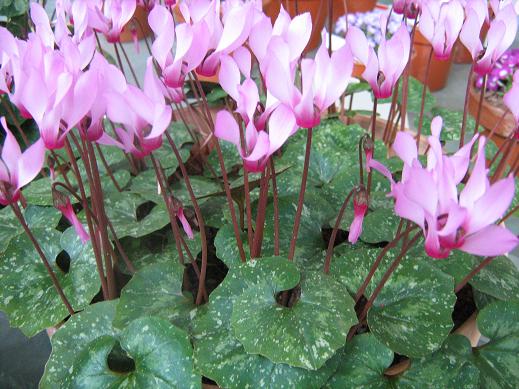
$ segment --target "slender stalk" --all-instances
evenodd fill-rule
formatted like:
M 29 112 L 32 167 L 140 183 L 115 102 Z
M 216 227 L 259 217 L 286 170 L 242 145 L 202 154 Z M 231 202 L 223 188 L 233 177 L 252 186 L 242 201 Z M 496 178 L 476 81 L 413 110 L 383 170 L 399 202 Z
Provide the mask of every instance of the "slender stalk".
M 201 269 L 198 293 L 196 300 L 197 305 L 201 304 L 202 299 L 205 286 L 205 279 L 207 268 L 207 250 L 208 248 L 205 228 L 205 224 L 202 213 L 190 182 L 189 176 L 177 147 L 176 146 L 174 141 L 168 132 L 166 132 L 167 138 L 176 157 L 184 179 L 197 219 L 199 227 L 202 245 L 202 256 Z
M 136 75 L 135 71 L 129 59 L 125 49 L 123 45 L 119 42 L 119 45 L 122 51 L 131 73 L 132 73 L 132 76 L 138 88 L 139 87 L 140 89 L 140 84 L 137 76 Z M 114 42 L 114 46 L 116 47 L 116 45 Z
M 221 148 L 218 139 L 215 139 L 215 142 L 214 142 L 224 183 L 224 187 L 230 212 L 233 225 L 234 232 L 240 256 L 241 261 L 245 262 L 246 258 L 240 233 L 235 210 L 231 193 L 230 186 Z M 211 117 L 205 94 L 199 80 L 195 73 L 193 73 L 194 78 L 197 86 L 199 90 L 207 115 L 210 120 L 211 124 L 211 129 L 214 130 L 214 124 Z
M 120 193 L 122 190 L 115 177 L 108 163 L 107 162 L 103 152 L 102 151 L 101 147 L 96 143 L 95 145 L 103 165 L 115 187 Z
M 82 206 L 85 211 L 85 214 L 95 258 L 97 270 L 99 275 L 104 299 L 108 299 L 108 288 L 104 272 L 101 252 L 98 244 L 96 232 L 93 225 L 92 220 L 93 212 L 92 214 L 90 208 L 88 205 L 88 199 L 77 163 L 68 139 L 65 139 L 65 149 L 69 158 L 73 170 L 76 177 L 82 200 L 81 202 Z
M 496 257 L 487 257 L 477 266 L 461 281 L 456 285 L 454 290 L 456 294 L 457 293 L 476 275 L 483 269 L 492 262 L 492 260 Z
M 475 125 L 474 132 L 474 136 L 478 131 L 481 116 L 482 106 L 484 100 L 484 96 L 486 91 L 487 76 L 486 74 L 483 78 L 483 84 L 481 90 L 478 106 L 478 110 L 477 112 Z
M 116 282 L 113 267 L 110 248 L 111 242 L 108 236 L 107 229 L 107 219 L 106 212 L 104 207 L 102 187 L 98 168 L 94 150 L 92 145 L 90 142 L 82 140 L 86 151 L 85 155 L 85 165 L 90 165 L 91 176 L 92 180 L 91 185 L 91 198 L 95 205 L 99 222 L 99 232 L 104 255 L 108 289 L 108 295 L 109 299 L 114 299 L 117 297 Z M 88 173 L 88 166 L 86 170 Z
M 278 196 L 277 183 L 274 160 L 271 156 L 269 163 L 270 163 L 271 175 L 273 190 L 273 199 L 274 221 L 274 255 L 277 256 L 279 255 L 279 215 Z
M 398 99 L 399 89 L 400 79 L 399 79 L 396 84 L 392 98 L 392 102 L 391 103 L 389 116 L 384 129 L 383 140 L 386 143 L 388 143 L 390 138 L 392 126 L 391 124 L 392 124 L 396 110 L 397 103 Z
M 364 178 L 363 159 L 363 144 L 366 137 L 366 135 L 364 135 L 359 141 L 358 148 L 359 168 L 359 179 L 360 185 L 364 186 Z
M 116 55 L 118 65 L 121 71 L 126 78 L 126 76 L 124 68 L 119 52 L 116 44 L 114 42 L 114 47 Z
M 253 257 L 252 248 L 253 250 L 253 242 L 254 242 L 253 238 L 252 217 L 251 207 L 250 194 L 250 189 L 249 185 L 248 172 L 245 164 L 243 164 L 244 180 L 244 191 L 245 203 L 247 222 L 247 235 L 248 239 L 251 258 Z
M 288 256 L 288 260 L 292 261 L 294 257 L 300 224 L 301 217 L 304 203 L 304 199 L 308 174 L 310 159 L 312 139 L 312 134 L 313 128 L 308 129 L 303 172 L 300 189 L 297 208 L 295 216 L 293 229 L 289 252 Z
M 371 131 L 371 138 L 373 142 L 373 155 L 375 152 L 375 148 L 376 122 L 376 118 L 378 102 L 378 100 L 375 96 L 374 101 L 373 112 L 372 116 Z M 369 198 L 370 194 L 372 181 L 372 175 L 373 169 L 370 169 L 368 175 L 367 192 Z
M 359 288 L 355 296 L 355 302 L 358 303 L 363 295 L 367 287 L 371 281 L 374 275 L 386 253 L 397 245 L 398 241 L 409 234 L 414 227 L 408 226 L 406 230 L 396 235 L 396 237 L 382 249 L 372 265 L 368 274 L 366 278 L 362 284 Z
M 33 245 L 41 259 L 53 283 L 53 284 L 66 308 L 70 315 L 74 315 L 75 312 L 64 293 L 64 292 L 60 284 L 41 247 L 32 232 L 28 226 L 22 213 L 20 209 L 16 203 L 13 201 L 10 205 L 13 211 Z
M 16 116 L 11 108 L 10 104 L 6 101 L 6 99 L 0 97 L 0 99 L 5 109 L 8 113 L 17 130 L 23 141 L 25 146 L 27 147 L 29 146 L 29 142 L 21 126 L 16 117 Z
M 157 161 L 151 152 L 149 156 L 152 162 L 156 176 L 160 189 L 161 194 L 167 208 L 170 222 L 170 224 L 175 241 L 176 248 L 179 256 L 179 263 L 184 264 L 183 252 L 180 237 L 179 239 L 180 233 L 175 217 L 174 211 L 172 207 L 171 200 L 167 192 L 167 180 L 164 174 Z
M 270 170 L 267 166 L 266 172 L 264 172 L 261 179 L 260 190 L 260 194 L 256 218 L 256 225 L 254 237 L 252 253 L 250 258 L 255 258 L 261 256 L 261 249 L 263 240 L 263 236 L 264 226 L 266 215 L 266 209 L 268 197 L 269 179 Z
M 345 199 L 339 211 L 328 245 L 325 262 L 324 267 L 324 273 L 328 274 L 330 269 L 336 237 L 345 211 L 350 200 L 354 193 L 357 188 L 355 186 L 349 193 Z
M 410 73 L 409 65 L 411 61 L 412 50 L 410 50 L 406 66 L 404 72 L 403 82 L 402 87 L 402 97 L 401 120 L 401 131 L 405 131 L 406 126 L 405 122 L 406 120 L 408 97 L 408 85 Z M 416 31 L 417 21 L 418 23 L 418 18 L 416 18 L 411 32 L 411 42 L 413 42 Z M 368 192 L 369 194 L 369 189 Z
M 421 231 L 418 231 L 415 235 L 403 248 L 400 253 L 387 270 L 384 274 L 364 308 L 359 318 L 359 322 L 363 322 L 366 317 L 369 310 L 378 296 L 380 292 L 385 285 L 387 281 L 399 265 L 402 260 L 410 247 L 419 239 L 421 235 Z
M 431 45 L 429 53 L 426 70 L 426 74 L 422 91 L 421 104 L 417 134 L 416 141 L 417 149 L 419 146 L 421 137 L 421 133 L 423 124 L 424 111 L 427 86 L 429 79 L 429 75 L 433 54 L 433 49 Z
M 506 167 L 507 164 L 512 154 L 514 144 L 512 143 L 508 143 L 507 146 L 506 150 L 503 155 L 500 162 L 497 167 L 496 170 L 491 178 L 491 183 L 493 183 L 498 179 L 502 177 L 505 171 Z
M 474 70 L 474 63 L 472 63 L 472 64 L 469 71 L 466 89 L 464 107 L 462 123 L 460 134 L 459 148 L 460 148 L 464 145 L 465 141 L 465 135 L 467 120 L 468 110 L 469 104 L 470 86 L 471 88 L 472 77 Z

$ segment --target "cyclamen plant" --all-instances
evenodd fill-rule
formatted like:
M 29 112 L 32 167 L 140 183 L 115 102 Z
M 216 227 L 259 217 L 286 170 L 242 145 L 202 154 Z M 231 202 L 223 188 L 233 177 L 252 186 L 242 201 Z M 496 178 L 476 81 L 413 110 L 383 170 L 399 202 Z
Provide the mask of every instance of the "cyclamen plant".
M 30 3 L 31 33 L 22 40 L 0 26 L 0 92 L 5 115 L 0 121 L 5 135 L 0 160 L 0 215 L 4 225 L 0 238 L 0 308 L 28 337 L 53 326 L 52 351 L 40 388 L 173 388 L 197 388 L 211 380 L 222 388 L 270 387 L 275 388 L 482 388 L 519 386 L 519 272 L 507 256 L 519 242 L 505 222 L 518 210 L 514 181 L 519 169 L 513 133 L 494 154 L 491 141 L 466 114 L 444 110 L 436 117 L 432 95 L 408 75 L 413 36 L 418 28 L 432 45 L 431 55 L 447 60 L 458 36 L 473 56 L 472 72 L 486 76 L 515 39 L 518 18 L 510 1 L 483 1 L 395 1 L 393 11 L 415 20 L 401 25 L 387 38 L 388 12 L 376 22 L 382 40 L 375 51 L 363 31 L 351 24 L 346 31 L 346 45 L 334 51 L 323 42 L 313 55 L 303 55 L 313 28 L 309 13 L 292 17 L 282 8 L 274 22 L 263 13 L 260 1 L 216 0 L 145 2 L 153 35 L 142 83 L 118 37 L 138 6 L 136 0 L 59 1 L 52 23 L 39 3 Z M 346 99 L 364 87 L 372 90 L 374 103 L 369 129 L 349 122 Z M 519 125 L 518 73 L 504 100 Z M 362 88 L 350 82 L 354 60 L 365 65 Z M 385 99 L 391 103 L 388 120 L 377 118 L 377 103 Z M 217 76 L 220 87 L 209 94 L 200 76 Z M 115 50 L 117 60 L 111 59 L 101 45 L 103 37 Z M 407 113 L 415 113 L 417 133 L 406 127 Z M 477 38 L 485 20 L 490 26 L 486 43 Z M 444 147 L 445 127 L 459 149 Z M 480 341 L 475 321 L 485 341 Z

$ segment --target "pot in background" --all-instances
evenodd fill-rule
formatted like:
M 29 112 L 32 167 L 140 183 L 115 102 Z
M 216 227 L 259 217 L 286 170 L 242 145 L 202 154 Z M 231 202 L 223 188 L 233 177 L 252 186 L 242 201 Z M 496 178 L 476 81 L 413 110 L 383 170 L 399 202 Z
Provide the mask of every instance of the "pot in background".
M 494 104 L 486 98 L 484 98 L 481 106 L 480 123 L 487 131 L 492 131 L 496 125 L 500 122 L 499 128 L 495 130 L 494 134 L 498 135 L 505 138 L 511 135 L 511 134 L 515 129 L 515 121 L 512 114 L 504 105 Z M 475 119 L 477 116 L 480 97 L 480 90 L 474 88 L 475 78 L 474 76 L 471 81 L 472 85 L 469 92 L 469 112 Z
M 420 31 L 416 29 L 412 47 L 413 52 L 410 67 L 410 74 L 419 80 L 424 84 L 426 77 L 426 72 L 430 53 L 432 49 L 431 45 L 420 32 Z M 429 71 L 429 76 L 427 81 L 427 85 L 431 92 L 437 91 L 443 89 L 447 83 L 452 62 L 452 55 L 448 60 L 442 61 L 437 59 L 433 54 Z
M 345 0 L 343 3 L 343 0 L 333 0 L 333 15 L 332 15 L 334 22 L 341 16 L 346 13 L 350 13 L 367 12 L 373 10 L 377 4 L 377 0 Z M 346 3 L 347 10 L 344 9 L 344 3 Z
M 146 37 L 151 36 L 153 32 L 152 31 L 148 23 L 148 17 L 149 11 L 138 5 L 132 18 L 125 26 L 122 31 L 120 35 L 120 42 L 122 43 L 129 42 L 133 41 L 132 29 L 136 34 L 138 40 L 142 40 Z
M 321 32 L 325 24 L 328 12 L 328 0 L 297 0 L 297 13 L 296 10 L 296 0 L 263 0 L 263 9 L 266 15 L 270 17 L 272 23 L 274 23 L 279 13 L 281 3 L 292 18 L 299 14 L 309 12 L 312 19 L 312 33 L 309 42 L 305 48 L 305 52 L 311 51 L 317 48 L 321 41 Z

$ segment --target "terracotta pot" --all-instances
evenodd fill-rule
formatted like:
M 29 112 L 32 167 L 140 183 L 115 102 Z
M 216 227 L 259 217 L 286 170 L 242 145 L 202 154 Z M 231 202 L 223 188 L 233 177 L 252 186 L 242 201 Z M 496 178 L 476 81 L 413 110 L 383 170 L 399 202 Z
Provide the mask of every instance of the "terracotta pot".
M 148 23 L 148 13 L 150 12 L 142 7 L 138 6 L 132 18 L 125 26 L 122 31 L 120 35 L 120 42 L 132 42 L 133 40 L 132 29 L 136 32 L 138 41 L 146 37 L 150 36 L 153 32 L 150 27 Z
M 497 123 L 501 122 L 500 126 L 496 129 L 495 134 L 499 135 L 503 137 L 508 137 L 515 129 L 515 121 L 513 116 L 509 111 L 505 114 L 506 110 L 506 107 L 493 104 L 492 102 L 484 98 L 482 104 L 480 118 L 480 124 L 489 131 L 493 130 Z M 474 76 L 471 82 L 472 86 L 469 93 L 469 112 L 475 119 L 477 116 L 480 97 L 480 91 L 473 87 L 475 79 Z M 504 114 L 505 116 L 501 121 Z
M 353 77 L 358 78 L 360 79 L 363 72 L 364 72 L 365 68 L 365 66 L 359 62 L 355 61 L 354 64 L 352 74 Z
M 430 52 L 433 48 L 430 44 L 420 32 L 416 29 L 412 47 L 413 53 L 410 66 L 410 71 L 411 75 L 424 83 L 426 78 L 426 73 Z M 433 55 L 429 71 L 429 75 L 427 85 L 432 92 L 440 90 L 446 86 L 452 62 L 452 57 L 444 61 L 439 60 Z
M 368 12 L 374 9 L 377 3 L 377 0 L 345 0 L 347 10 L 345 10 L 343 0 L 333 0 L 333 13 L 332 15 L 334 22 L 341 16 L 346 13 Z
M 305 52 L 311 51 L 318 47 L 321 41 L 321 32 L 324 26 L 327 17 L 328 9 L 328 0 L 297 0 L 297 13 L 296 10 L 296 0 L 263 0 L 263 9 L 266 15 L 269 16 L 273 23 L 274 23 L 279 13 L 281 2 L 291 17 L 307 12 L 311 13 L 312 23 L 312 33 L 308 44 L 305 49 Z

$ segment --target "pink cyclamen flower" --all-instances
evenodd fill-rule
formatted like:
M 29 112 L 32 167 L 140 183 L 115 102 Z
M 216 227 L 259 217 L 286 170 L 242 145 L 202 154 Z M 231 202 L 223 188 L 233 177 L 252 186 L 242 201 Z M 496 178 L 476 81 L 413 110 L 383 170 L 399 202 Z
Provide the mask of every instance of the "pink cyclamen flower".
M 385 37 L 388 14 L 385 14 L 380 20 L 382 36 L 377 55 L 374 50 L 369 44 L 365 35 L 361 30 L 353 26 L 350 27 L 346 36 L 346 40 L 353 54 L 366 68 L 362 76 L 370 85 L 376 98 L 383 99 L 391 96 L 393 88 L 404 70 L 408 62 L 411 44 L 409 33 L 404 23 L 388 41 Z
M 358 188 L 354 195 L 353 201 L 354 209 L 354 218 L 350 226 L 349 230 L 348 241 L 353 244 L 357 242 L 358 239 L 362 232 L 363 221 L 368 208 L 368 196 L 366 190 L 363 188 Z
M 519 126 L 519 103 L 518 105 L 519 99 L 519 71 L 515 71 L 513 78 L 513 82 L 512 86 L 506 94 L 504 95 L 503 100 L 508 109 L 511 111 L 515 119 L 516 126 Z
M 519 240 L 510 230 L 494 223 L 501 218 L 513 199 L 514 193 L 514 177 L 508 177 L 490 185 L 487 175 L 484 152 L 485 138 L 481 136 L 479 140 L 477 159 L 468 181 L 459 194 L 457 187 L 466 175 L 470 161 L 470 151 L 478 135 L 452 156 L 443 155 L 439 138 L 442 124 L 441 117 L 436 117 L 431 125 L 432 135 L 428 139 L 430 150 L 427 156 L 427 166 L 423 167 L 419 161 L 415 140 L 409 133 L 399 132 L 393 146 L 394 151 L 404 162 L 401 182 L 395 182 L 387 169 L 375 160 L 371 160 L 371 166 L 386 176 L 391 182 L 391 195 L 395 200 L 395 212 L 398 216 L 413 221 L 422 228 L 426 237 L 425 248 L 428 255 L 434 258 L 446 258 L 454 248 L 471 254 L 483 256 L 497 256 L 509 252 L 515 248 Z
M 277 52 L 272 52 L 266 74 L 266 84 L 269 93 L 292 109 L 295 115 L 297 124 L 304 128 L 312 128 L 318 125 L 321 119 L 321 114 L 337 100 L 345 90 L 350 80 L 353 67 L 353 59 L 348 45 L 343 46 L 329 56 L 324 39 L 316 54 L 315 59 L 302 59 L 301 64 L 301 70 L 302 86 L 300 91 L 295 85 L 295 69 L 291 65 L 290 58 L 286 55 L 289 51 L 286 44 L 280 42 Z
M 460 39 L 463 44 L 469 51 L 475 64 L 474 71 L 480 75 L 486 75 L 491 71 L 495 63 L 514 41 L 517 30 L 517 15 L 514 6 L 509 1 L 499 10 L 499 3 L 492 2 L 495 18 L 491 21 L 487 36 L 486 47 L 484 47 L 480 39 L 480 32 L 483 25 L 488 18 L 488 10 L 487 2 L 483 0 L 472 0 L 466 4 L 466 16 L 464 24 L 460 34 Z
M 69 198 L 57 190 L 53 190 L 53 196 L 54 204 L 55 208 L 59 210 L 63 215 L 70 223 L 73 227 L 76 233 L 80 238 L 81 242 L 84 244 L 90 240 L 90 237 L 82 224 L 75 213 Z
M 420 12 L 421 7 L 423 0 L 393 0 L 393 9 L 395 13 L 404 15 L 408 18 L 413 19 L 417 17 Z
M 119 42 L 120 35 L 124 27 L 130 20 L 134 14 L 137 6 L 136 0 L 106 0 L 102 1 L 97 0 L 87 2 L 89 10 L 85 15 L 88 19 L 88 24 L 90 27 L 103 33 L 108 41 L 108 42 L 113 43 Z
M 97 142 L 102 144 L 116 146 L 138 158 L 144 157 L 162 145 L 162 135 L 171 122 L 171 108 L 166 106 L 161 85 L 154 73 L 152 59 L 148 57 L 143 90 L 131 85 L 121 91 L 115 90 L 105 93 L 105 98 L 108 102 L 107 115 L 113 122 L 121 124 L 125 126 L 114 128 L 119 140 L 114 139 L 105 132 Z
M 0 166 L 0 204 L 7 205 L 17 201 L 20 197 L 20 192 L 21 188 L 31 182 L 38 174 L 43 167 L 45 152 L 45 148 L 41 138 L 22 153 L 20 148 L 14 136 L 8 128 L 4 117 L 0 117 L 0 122 L 6 133 L 4 144 L 1 151 Z
M 447 3 L 442 3 L 435 1 L 426 2 L 422 10 L 419 26 L 420 31 L 423 35 L 431 44 L 434 51 L 435 57 L 441 60 L 448 60 L 453 46 L 462 28 L 464 16 L 464 9 L 460 2 L 456 0 L 452 0 Z
M 242 146 L 240 131 L 240 126 L 230 112 L 223 110 L 218 112 L 216 117 L 214 134 L 217 138 L 225 140 L 236 145 L 247 169 L 253 172 L 260 172 L 264 169 L 269 157 L 283 145 L 289 137 L 295 133 L 298 128 L 293 114 L 290 108 L 282 104 L 277 107 L 270 116 L 268 123 L 268 132 L 262 130 L 258 131 L 251 120 L 247 125 L 244 137 L 244 145 Z

